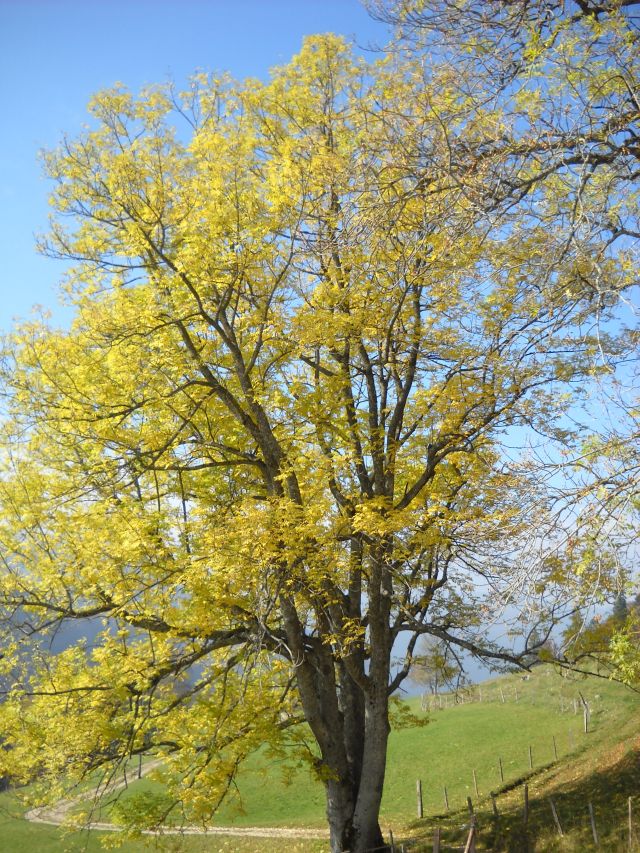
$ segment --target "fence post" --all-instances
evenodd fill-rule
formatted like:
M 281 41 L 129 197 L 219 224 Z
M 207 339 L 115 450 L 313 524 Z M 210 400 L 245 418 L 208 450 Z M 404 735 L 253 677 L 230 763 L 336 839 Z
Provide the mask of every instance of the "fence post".
M 475 793 L 477 798 L 479 798 L 479 794 L 478 787 L 476 771 L 474 768 L 472 772 L 473 773 L 473 777 Z
M 418 819 L 423 819 L 423 805 L 422 786 L 421 781 L 422 780 L 418 779 L 416 784 L 417 804 L 417 815 Z
M 529 760 L 529 764 L 530 770 L 533 770 L 532 746 L 530 744 L 528 748 Z
M 470 828 L 466 843 L 464 850 L 464 853 L 475 853 L 476 849 L 476 821 L 475 816 L 472 816 L 470 824 Z
M 504 783 L 504 774 L 502 760 L 500 756 L 498 760 L 499 762 L 499 766 L 500 772 L 501 782 Z
M 391 853 L 396 853 L 396 851 L 394 841 L 393 833 L 391 829 L 389 829 L 389 839 L 390 843 Z
M 440 853 L 441 832 L 439 826 L 434 830 L 433 843 L 433 853 Z
M 558 760 L 558 756 L 556 740 L 555 735 L 552 736 L 553 742 L 553 747 L 555 759 L 556 761 Z
M 446 787 L 443 788 L 444 794 L 444 798 L 446 811 L 448 812 L 450 811 L 449 804 L 447 789 Z
M 594 813 L 592 803 L 588 802 L 588 807 L 592 832 L 593 837 L 595 846 L 599 848 L 599 840 L 597 832 Z
M 555 824 L 557 829 L 560 836 L 564 835 L 563 831 L 555 805 L 553 800 L 550 796 L 549 800 Z
M 579 692 L 580 700 L 582 704 L 583 708 L 583 714 L 584 732 L 586 735 L 589 731 L 590 713 L 588 702 L 585 699 L 581 692 Z
M 493 815 L 497 820 L 499 817 L 499 813 L 495 794 L 492 791 L 490 795 L 491 796 Z
M 472 800 L 468 795 L 467 800 L 467 805 L 470 816 L 473 818 L 474 814 L 474 810 Z

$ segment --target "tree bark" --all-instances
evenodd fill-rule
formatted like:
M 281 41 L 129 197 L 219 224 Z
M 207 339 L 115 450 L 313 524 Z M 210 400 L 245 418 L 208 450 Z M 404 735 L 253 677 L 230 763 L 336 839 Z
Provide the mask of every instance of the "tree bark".
M 381 697 L 367 698 L 365 714 L 366 718 L 362 774 L 353 817 L 353 836 L 352 853 L 361 853 L 373 849 L 386 849 L 379 823 L 379 814 L 385 775 L 388 737 L 390 729 L 388 718 L 388 699 L 386 693 Z
M 384 636 L 381 648 L 373 655 L 369 674 L 366 678 L 366 686 L 361 686 L 351 679 L 344 664 L 339 662 L 337 668 L 338 678 L 337 682 L 342 726 L 336 737 L 342 737 L 350 775 L 350 786 L 327 785 L 327 797 L 332 853 L 364 853 L 373 849 L 381 851 L 386 849 L 379 823 L 379 814 L 385 775 L 388 738 L 390 729 L 388 707 L 388 682 L 389 666 L 388 637 Z M 343 808 L 336 810 L 334 800 L 337 795 L 344 798 Z M 340 823 L 348 812 L 348 801 L 352 807 L 347 822 Z M 337 817 L 332 822 L 332 811 Z
M 347 780 L 328 779 L 325 783 L 327 800 L 327 814 L 330 831 L 330 853 L 364 853 L 373 849 L 380 851 L 388 849 L 385 845 L 378 819 L 385 774 L 388 735 L 390 729 L 388 719 L 388 704 L 386 694 L 377 701 L 366 698 L 364 705 L 365 712 L 364 727 L 358 731 L 345 729 L 340 733 L 345 737 L 345 749 L 348 754 L 362 754 L 362 762 L 358 779 L 352 776 Z
M 381 851 L 385 848 L 378 817 L 384 781 L 389 728 L 388 713 L 387 677 L 379 684 L 369 683 L 365 689 L 350 677 L 343 662 L 335 661 L 326 643 L 308 641 L 303 658 L 297 667 L 297 681 L 307 720 L 320 749 L 319 771 L 325 786 L 331 853 L 363 853 L 374 848 Z

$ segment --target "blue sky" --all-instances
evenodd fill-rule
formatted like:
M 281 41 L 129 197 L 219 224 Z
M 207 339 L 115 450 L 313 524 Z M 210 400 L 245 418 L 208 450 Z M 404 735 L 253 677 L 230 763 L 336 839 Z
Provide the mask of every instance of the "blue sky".
M 299 48 L 304 35 L 329 31 L 344 34 L 363 47 L 385 41 L 385 28 L 370 19 L 359 0 L 127 0 L 0 0 L 0 99 L 4 119 L 0 142 L 0 334 L 10 328 L 14 317 L 28 318 L 35 303 L 52 310 L 56 320 L 64 321 L 68 315 L 60 308 L 56 288 L 64 267 L 59 263 L 36 255 L 33 235 L 46 230 L 49 188 L 38 163 L 38 150 L 54 147 L 63 135 L 75 136 L 86 119 L 86 104 L 94 92 L 120 81 L 135 91 L 144 85 L 172 78 L 183 83 L 194 70 L 227 70 L 237 77 L 266 76 L 270 67 L 287 61 Z

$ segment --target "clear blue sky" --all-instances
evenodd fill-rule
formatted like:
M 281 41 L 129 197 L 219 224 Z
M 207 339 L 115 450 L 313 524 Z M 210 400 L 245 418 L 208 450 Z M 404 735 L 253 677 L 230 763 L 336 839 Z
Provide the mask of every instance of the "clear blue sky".
M 86 119 L 85 107 L 93 92 L 120 82 L 135 90 L 146 84 L 171 78 L 183 83 L 194 70 L 227 70 L 237 77 L 266 76 L 270 67 L 287 61 L 299 48 L 304 35 L 329 31 L 344 34 L 363 47 L 386 39 L 385 28 L 370 19 L 359 0 L 127 0 L 0 0 L 0 103 L 4 118 L 0 142 L 0 333 L 11 328 L 13 317 L 28 317 L 35 303 L 54 310 L 54 318 L 65 321 L 57 298 L 57 283 L 64 269 L 60 263 L 36 255 L 33 234 L 46 230 L 49 188 L 38 163 L 38 150 L 55 146 L 63 134 L 74 136 Z

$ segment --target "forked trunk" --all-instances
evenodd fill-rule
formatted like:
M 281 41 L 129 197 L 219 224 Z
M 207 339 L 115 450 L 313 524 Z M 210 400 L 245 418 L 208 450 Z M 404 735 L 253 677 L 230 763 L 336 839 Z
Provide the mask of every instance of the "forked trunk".
M 379 853 L 389 849 L 385 844 L 378 820 L 379 801 L 376 805 L 377 796 L 370 797 L 367 780 L 363 780 L 363 786 L 367 791 L 360 808 L 354 806 L 348 787 L 334 781 L 326 782 L 327 812 L 330 835 L 330 853 L 364 853 L 374 850 Z
M 382 637 L 372 661 L 366 685 L 358 684 L 348 673 L 344 661 L 335 660 L 329 645 L 316 638 L 307 638 L 304 645 L 299 641 L 303 632 L 295 609 L 290 601 L 283 599 L 282 606 L 290 646 L 299 659 L 296 670 L 298 688 L 307 722 L 314 735 L 320 751 L 319 767 L 325 785 L 330 833 L 331 853 L 366 853 L 386 850 L 378 820 L 385 774 L 387 744 L 389 732 L 388 711 L 389 656 L 388 619 L 378 631 Z M 364 671 L 364 662 L 360 660 L 360 670 Z
M 379 824 L 379 812 L 385 775 L 387 745 L 389 730 L 386 697 L 379 707 L 367 704 L 365 712 L 365 729 L 359 734 L 363 741 L 362 765 L 358 780 L 351 780 L 351 784 L 344 784 L 337 780 L 328 780 L 326 784 L 327 812 L 330 830 L 331 853 L 363 853 L 374 850 L 381 852 L 387 850 Z

